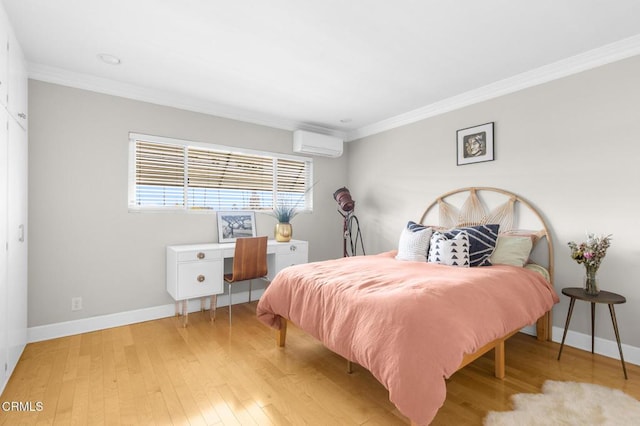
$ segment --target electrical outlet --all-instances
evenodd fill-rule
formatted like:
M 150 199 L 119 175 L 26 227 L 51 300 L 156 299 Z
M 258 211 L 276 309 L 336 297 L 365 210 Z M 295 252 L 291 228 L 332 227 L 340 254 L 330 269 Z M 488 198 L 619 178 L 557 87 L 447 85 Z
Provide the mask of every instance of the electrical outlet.
M 74 311 L 82 310 L 82 298 L 80 297 L 73 297 L 71 300 L 71 310 Z

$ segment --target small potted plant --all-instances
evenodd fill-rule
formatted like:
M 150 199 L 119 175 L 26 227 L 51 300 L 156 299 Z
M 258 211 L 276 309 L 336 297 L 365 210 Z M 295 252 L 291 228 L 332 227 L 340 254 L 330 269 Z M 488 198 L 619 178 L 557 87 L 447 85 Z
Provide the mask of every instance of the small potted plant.
M 278 221 L 275 228 L 275 240 L 281 242 L 288 242 L 292 237 L 292 230 L 291 221 L 300 211 L 294 206 L 289 205 L 285 203 L 281 203 L 273 209 L 272 214 Z
M 278 200 L 276 207 L 271 211 L 271 215 L 275 217 L 278 221 L 275 228 L 275 240 L 281 242 L 288 242 L 292 237 L 292 231 L 291 220 L 305 209 L 299 207 L 304 204 L 306 195 L 315 185 L 315 183 L 305 190 L 304 194 L 285 196 Z

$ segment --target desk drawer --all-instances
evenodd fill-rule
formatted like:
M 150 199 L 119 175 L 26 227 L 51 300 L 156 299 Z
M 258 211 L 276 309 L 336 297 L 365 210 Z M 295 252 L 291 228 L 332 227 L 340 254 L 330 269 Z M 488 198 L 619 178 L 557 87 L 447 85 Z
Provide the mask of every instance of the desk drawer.
M 218 260 L 191 262 L 183 262 L 178 265 L 178 277 L 177 300 L 180 300 L 199 297 L 216 294 L 221 294 L 223 291 L 223 264 L 222 259 Z
M 177 258 L 178 262 L 204 261 L 206 261 L 222 259 L 222 254 L 220 250 L 208 250 L 194 250 L 184 251 L 178 252 Z

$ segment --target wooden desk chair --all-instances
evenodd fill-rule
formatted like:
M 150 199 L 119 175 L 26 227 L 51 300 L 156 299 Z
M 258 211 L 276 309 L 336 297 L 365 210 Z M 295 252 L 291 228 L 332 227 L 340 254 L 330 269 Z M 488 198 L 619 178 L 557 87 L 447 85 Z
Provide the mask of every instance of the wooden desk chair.
M 259 278 L 266 279 L 267 271 L 267 236 L 261 237 L 253 237 L 237 238 L 235 245 L 235 252 L 233 260 L 233 274 L 224 274 L 224 279 L 229 285 L 229 323 L 231 326 L 232 288 L 232 283 L 249 280 L 250 284 L 249 289 L 249 301 L 251 301 L 251 288 L 252 284 L 251 280 Z

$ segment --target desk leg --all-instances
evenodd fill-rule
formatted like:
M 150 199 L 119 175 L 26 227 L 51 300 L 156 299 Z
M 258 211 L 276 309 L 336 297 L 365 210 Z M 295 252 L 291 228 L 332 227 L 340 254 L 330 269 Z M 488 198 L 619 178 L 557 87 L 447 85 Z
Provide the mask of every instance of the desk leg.
M 188 299 L 187 301 L 186 299 L 182 301 L 182 307 L 183 323 L 183 327 L 185 327 L 186 329 L 188 322 Z
M 617 342 L 618 346 L 625 379 L 628 379 L 627 373 L 622 351 L 621 344 L 618 327 L 617 325 L 617 321 L 613 304 L 608 304 L 612 321 Z
M 575 302 L 576 299 L 572 297 L 570 300 L 570 304 L 565 325 L 563 336 L 558 356 L 558 358 L 556 359 L 560 360 L 561 355 L 566 337 L 567 332 Z
M 215 321 L 216 310 L 217 304 L 217 294 L 216 296 L 215 294 L 210 296 L 210 318 L 211 322 Z
M 591 349 L 592 347 L 591 353 L 594 354 L 594 344 L 595 324 L 595 305 L 596 305 L 593 301 L 591 304 L 591 332 L 592 336 L 591 343 Z

